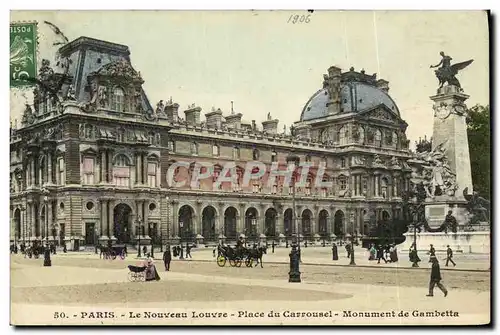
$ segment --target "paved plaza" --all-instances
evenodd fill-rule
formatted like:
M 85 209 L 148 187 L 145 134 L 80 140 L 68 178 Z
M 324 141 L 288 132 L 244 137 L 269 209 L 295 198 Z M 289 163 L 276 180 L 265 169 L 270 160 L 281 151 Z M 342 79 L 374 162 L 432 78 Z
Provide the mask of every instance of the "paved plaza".
M 490 317 L 490 272 L 483 270 L 446 270 L 443 265 L 443 282 L 451 293 L 445 298 L 437 288 L 434 297 L 426 297 L 430 269 L 413 269 L 366 266 L 339 266 L 321 265 L 319 261 L 325 248 L 309 248 L 303 252 L 302 283 L 288 283 L 287 248 L 264 256 L 264 268 L 237 268 L 217 266 L 210 250 L 193 250 L 193 260 L 173 260 L 170 272 L 165 272 L 160 260 L 155 261 L 161 278 L 160 282 L 129 282 L 127 265 L 138 265 L 142 261 L 131 254 L 126 260 L 101 260 L 94 254 L 74 253 L 52 255 L 52 267 L 42 267 L 43 259 L 26 259 L 21 255 L 11 256 L 11 320 L 13 324 L 237 324 L 451 324 L 488 324 Z M 489 263 L 483 259 L 462 255 L 457 257 L 457 263 Z M 348 264 L 344 254 L 339 263 Z M 364 265 L 363 257 L 359 257 L 357 263 Z M 374 312 L 386 314 L 362 314 Z

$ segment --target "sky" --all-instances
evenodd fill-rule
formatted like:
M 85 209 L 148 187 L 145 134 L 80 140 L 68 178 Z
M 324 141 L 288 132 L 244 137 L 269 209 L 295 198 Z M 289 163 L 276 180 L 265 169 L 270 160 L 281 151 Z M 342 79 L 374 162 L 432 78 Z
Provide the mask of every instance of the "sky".
M 166 100 L 170 98 L 181 105 L 180 112 L 193 103 L 203 108 L 202 114 L 210 112 L 212 107 L 221 108 L 226 116 L 233 100 L 235 112 L 243 113 L 245 121 L 256 120 L 258 124 L 266 119 L 267 113 L 280 120 L 279 130 L 299 120 L 303 107 L 310 97 L 322 87 L 323 75 L 333 64 L 347 71 L 351 66 L 389 81 L 389 93 L 399 107 L 403 119 L 409 124 L 407 135 L 412 143 L 420 137 L 432 135 L 433 114 L 431 97 L 439 85 L 430 66 L 440 62 L 439 52 L 443 51 L 457 62 L 474 59 L 473 63 L 457 75 L 466 94 L 470 95 L 467 105 L 489 104 L 489 45 L 487 13 L 481 11 L 316 11 L 310 15 L 309 22 L 288 23 L 291 15 L 308 15 L 305 11 L 57 11 L 20 12 L 11 11 L 11 21 L 39 21 L 40 42 L 38 62 L 43 58 L 52 58 L 56 50 L 52 44 L 55 35 L 42 21 L 51 21 L 71 40 L 86 36 L 126 45 L 130 48 L 132 65 L 140 72 L 145 82 L 143 86 L 153 106 L 161 99 Z M 33 97 L 29 91 L 11 88 L 11 121 L 19 119 L 25 102 Z

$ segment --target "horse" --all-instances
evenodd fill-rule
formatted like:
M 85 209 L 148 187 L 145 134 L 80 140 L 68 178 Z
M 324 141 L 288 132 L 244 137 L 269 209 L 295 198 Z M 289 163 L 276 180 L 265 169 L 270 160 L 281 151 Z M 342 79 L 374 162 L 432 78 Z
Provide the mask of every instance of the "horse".
M 248 260 L 253 259 L 257 260 L 256 261 L 255 267 L 260 263 L 261 268 L 263 268 L 262 260 L 263 254 L 267 254 L 267 247 L 257 247 L 259 248 L 250 249 L 248 250 L 248 254 L 247 258 Z

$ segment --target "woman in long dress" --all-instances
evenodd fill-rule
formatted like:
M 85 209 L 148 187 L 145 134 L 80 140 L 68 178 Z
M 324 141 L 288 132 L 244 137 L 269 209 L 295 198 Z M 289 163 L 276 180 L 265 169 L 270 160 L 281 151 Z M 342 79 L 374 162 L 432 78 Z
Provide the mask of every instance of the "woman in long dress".
M 146 269 L 146 276 L 145 280 L 147 281 L 151 281 L 156 280 L 156 281 L 160 280 L 160 278 L 152 259 L 152 258 L 149 257 L 146 261 L 145 263 Z

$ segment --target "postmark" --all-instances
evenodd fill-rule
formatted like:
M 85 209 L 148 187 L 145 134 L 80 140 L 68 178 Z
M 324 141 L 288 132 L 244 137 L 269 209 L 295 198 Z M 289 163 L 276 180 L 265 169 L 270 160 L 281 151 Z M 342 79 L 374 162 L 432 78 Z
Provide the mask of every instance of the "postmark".
M 10 23 L 10 87 L 32 86 L 37 73 L 37 22 L 19 22 L 19 23 Z

